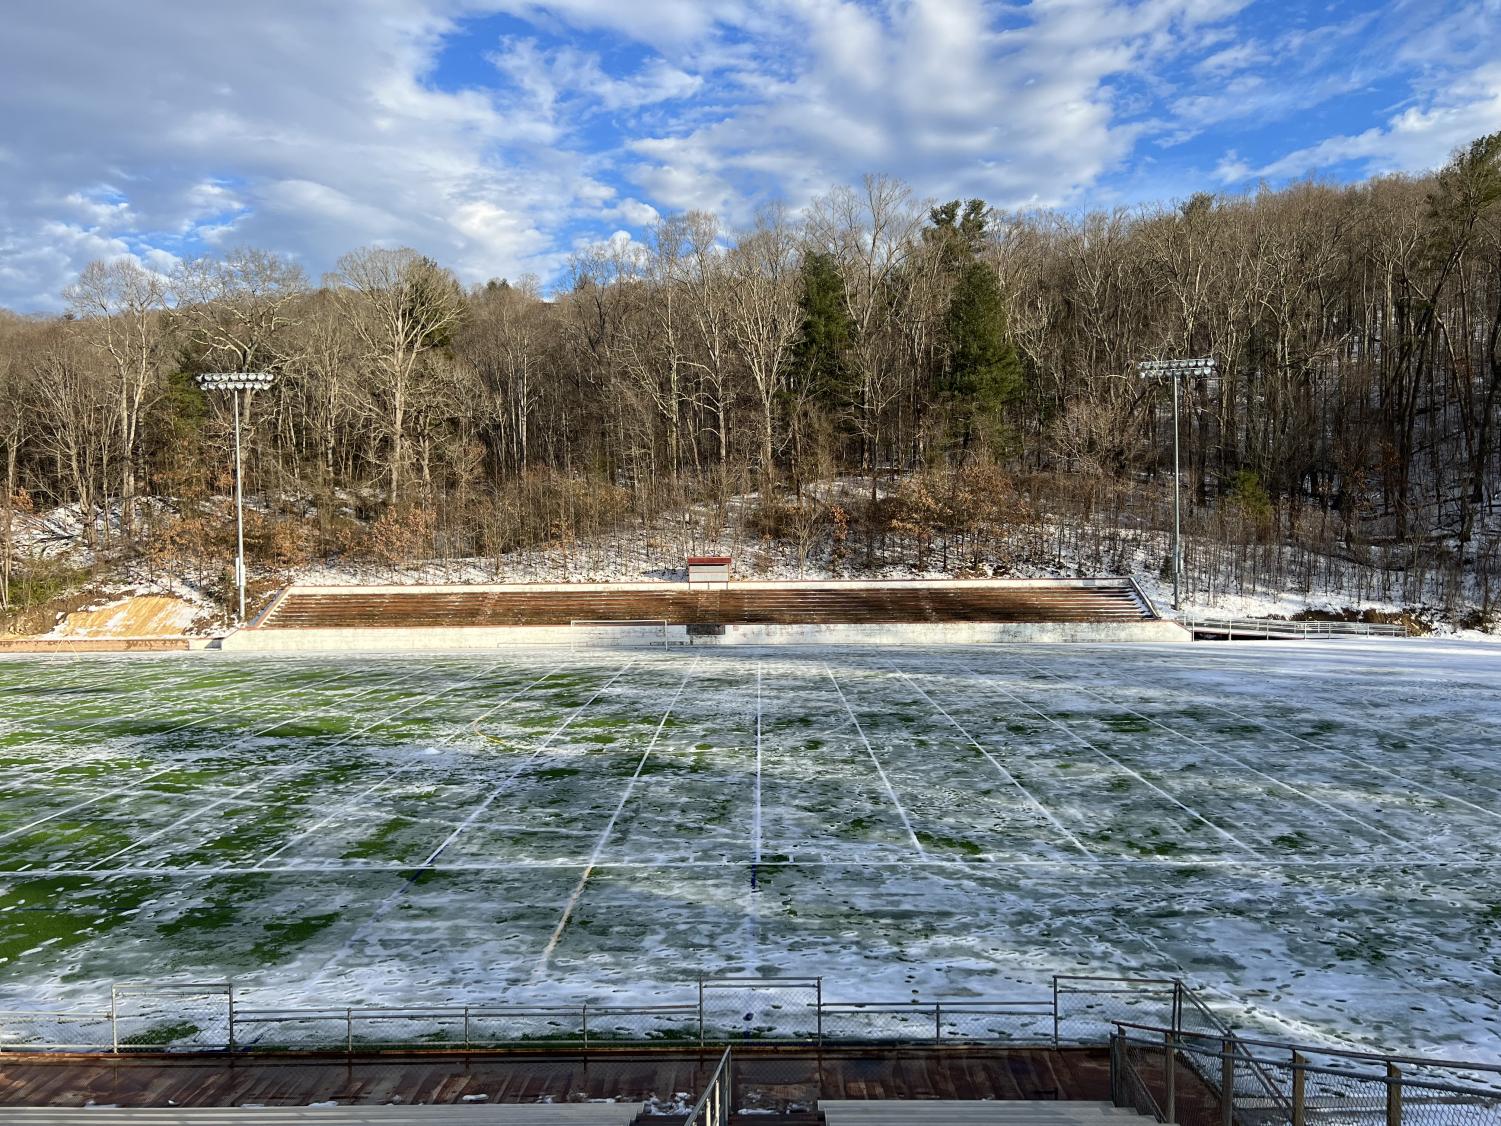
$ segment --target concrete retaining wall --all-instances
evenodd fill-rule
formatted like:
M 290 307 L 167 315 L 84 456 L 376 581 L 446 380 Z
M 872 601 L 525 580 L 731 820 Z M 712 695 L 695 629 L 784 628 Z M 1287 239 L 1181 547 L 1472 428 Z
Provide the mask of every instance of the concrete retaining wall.
M 911 624 L 725 625 L 722 634 L 690 634 L 686 625 L 667 626 L 669 646 L 776 645 L 928 645 L 1033 642 L 1187 642 L 1191 635 L 1175 622 L 1145 620 L 1120 623 L 927 623 Z M 497 627 L 241 630 L 224 637 L 223 650 L 270 652 L 487 649 L 509 646 L 646 646 L 663 644 L 661 628 L 621 628 L 605 640 L 597 630 L 560 626 Z

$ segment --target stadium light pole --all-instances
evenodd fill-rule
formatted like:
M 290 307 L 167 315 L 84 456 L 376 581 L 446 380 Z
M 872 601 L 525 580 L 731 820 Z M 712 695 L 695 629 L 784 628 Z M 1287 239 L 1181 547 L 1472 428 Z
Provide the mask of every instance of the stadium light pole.
M 1180 383 L 1186 378 L 1210 375 L 1217 369 L 1217 361 L 1210 357 L 1139 362 L 1137 366 L 1138 375 L 1144 379 L 1167 379 L 1172 383 L 1173 421 L 1173 477 L 1174 485 L 1173 508 L 1173 609 L 1180 612 L 1182 608 L 1181 492 L 1180 447 Z
M 229 391 L 233 393 L 235 466 L 234 479 L 237 535 L 236 582 L 238 590 L 238 621 L 243 626 L 245 619 L 246 587 L 246 573 L 244 551 L 244 535 L 241 436 L 241 393 L 270 388 L 275 374 L 268 372 L 199 373 L 195 378 L 203 391 Z

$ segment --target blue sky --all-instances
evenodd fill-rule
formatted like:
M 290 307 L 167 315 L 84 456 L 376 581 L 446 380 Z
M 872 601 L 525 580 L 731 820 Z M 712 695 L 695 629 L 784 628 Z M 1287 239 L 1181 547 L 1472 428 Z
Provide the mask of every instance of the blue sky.
M 1180 199 L 1196 191 L 1235 192 L 1313 175 L 1338 180 L 1438 166 L 1454 147 L 1501 125 L 1501 0 L 1031 0 L 261 0 L 254 4 L 207 4 L 190 0 L 50 0 L 9 10 L 0 53 L 0 305 L 29 312 L 61 309 L 60 291 L 90 259 L 129 256 L 165 272 L 182 258 L 248 243 L 296 256 L 316 279 L 345 251 L 368 243 L 417 246 L 472 282 L 535 273 L 547 287 L 565 276 L 569 254 L 600 240 L 642 237 L 659 215 L 695 208 L 716 211 L 730 230 L 772 199 L 797 210 L 830 187 L 876 171 L 903 177 L 925 198 L 981 197 L 1000 207 L 1104 207 Z

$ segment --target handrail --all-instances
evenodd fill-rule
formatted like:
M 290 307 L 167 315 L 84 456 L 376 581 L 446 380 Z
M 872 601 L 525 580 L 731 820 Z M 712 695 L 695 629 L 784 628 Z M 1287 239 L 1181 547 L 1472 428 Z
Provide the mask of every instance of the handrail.
M 1301 621 L 1267 618 L 1182 617 L 1178 623 L 1191 631 L 1235 633 L 1242 632 L 1249 635 L 1264 636 L 1272 634 L 1297 634 L 1305 637 L 1313 635 L 1406 637 L 1408 631 L 1401 624 L 1313 620 Z
M 1307 1055 L 1347 1059 L 1354 1061 L 1406 1065 L 1413 1067 L 1482 1071 L 1501 1075 L 1501 1064 L 1467 1060 L 1438 1060 L 1426 1057 L 1374 1052 L 1310 1044 L 1302 1042 L 1262 1039 L 1234 1033 L 1235 1039 L 1242 1044 L 1291 1052 Z M 1180 1035 L 1192 1037 L 1198 1035 L 1181 1029 L 1173 1030 L 1160 1026 L 1122 1021 L 1112 1021 L 1115 1026 L 1158 1035 L 1174 1030 Z
M 732 1113 L 731 1089 L 732 1083 L 731 1048 L 726 1048 L 698 1099 L 684 1121 L 683 1126 L 726 1126 Z
M 1239 1057 L 1226 1057 L 1223 1047 L 1218 1050 L 1195 1046 L 1186 1046 L 1176 1039 L 1128 1036 L 1123 1034 L 1117 1038 L 1122 1042 L 1159 1051 L 1170 1043 L 1175 1050 L 1220 1058 L 1242 1058 L 1249 1063 L 1266 1067 L 1288 1067 L 1307 1074 L 1325 1075 L 1346 1080 L 1354 1079 L 1386 1085 L 1399 1082 L 1401 1086 L 1447 1093 L 1484 1097 L 1489 1100 L 1501 1099 L 1501 1091 L 1492 1088 L 1411 1077 L 1390 1067 L 1379 1071 L 1358 1072 L 1311 1062 L 1297 1052 L 1297 1059 L 1277 1059 L 1245 1052 Z M 1289 1099 L 1273 1086 L 1268 1095 L 1280 1105 L 1290 1107 Z M 1324 1054 L 1337 1054 L 1334 1050 L 1320 1048 L 1313 1051 Z M 1237 1047 L 1241 1044 L 1239 1037 L 1230 1037 Z M 1371 1055 L 1373 1061 L 1389 1058 Z M 1414 1063 L 1433 1063 L 1414 1059 Z M 1218 1039 L 1205 1036 L 1194 1039 Z M 1264 1045 L 1271 1042 L 1257 1041 Z M 1263 1073 L 1263 1084 L 1267 1083 Z

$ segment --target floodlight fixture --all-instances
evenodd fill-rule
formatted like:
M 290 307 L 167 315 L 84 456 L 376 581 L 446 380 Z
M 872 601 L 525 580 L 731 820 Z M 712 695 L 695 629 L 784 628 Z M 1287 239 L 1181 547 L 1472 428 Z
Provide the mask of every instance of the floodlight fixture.
M 1173 506 L 1173 610 L 1180 611 L 1182 607 L 1181 491 L 1180 450 L 1180 384 L 1184 379 L 1210 376 L 1216 372 L 1219 363 L 1212 356 L 1142 361 L 1136 365 L 1138 374 L 1142 379 L 1166 379 L 1171 382 L 1173 391 L 1173 474 L 1174 485 Z
M 235 463 L 234 481 L 237 537 L 236 570 L 236 584 L 238 591 L 239 623 L 243 626 L 245 619 L 246 587 L 246 571 L 244 551 L 243 488 L 242 482 L 243 472 L 241 445 L 241 394 L 270 388 L 275 378 L 274 373 L 265 371 L 251 372 L 214 372 L 198 374 L 195 378 L 203 391 L 231 392 L 233 396 Z
M 267 390 L 275 380 L 275 374 L 270 372 L 211 372 L 198 374 L 195 378 L 202 389 L 223 391 L 234 390 Z
M 1145 361 L 1137 363 L 1138 374 L 1143 378 L 1186 378 L 1211 375 L 1217 370 L 1218 364 L 1217 360 L 1211 357 Z

